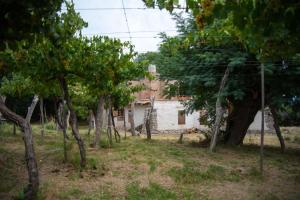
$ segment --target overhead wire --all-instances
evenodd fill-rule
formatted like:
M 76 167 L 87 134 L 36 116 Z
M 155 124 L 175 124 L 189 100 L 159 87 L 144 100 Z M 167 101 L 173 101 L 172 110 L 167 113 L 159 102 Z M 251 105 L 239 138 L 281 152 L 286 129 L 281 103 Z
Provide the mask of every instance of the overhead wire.
M 121 0 L 124 14 L 127 28 L 128 33 L 130 40 L 131 41 L 132 41 L 132 37 L 130 31 L 129 25 L 128 21 L 125 7 L 124 2 L 124 0 Z

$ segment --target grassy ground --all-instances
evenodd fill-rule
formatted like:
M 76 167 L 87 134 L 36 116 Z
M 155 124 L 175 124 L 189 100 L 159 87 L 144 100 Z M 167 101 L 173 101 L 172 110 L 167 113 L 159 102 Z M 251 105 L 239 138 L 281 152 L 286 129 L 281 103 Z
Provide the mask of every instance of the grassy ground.
M 68 143 L 68 153 L 69 159 L 68 163 L 63 163 L 62 134 L 54 131 L 50 123 L 43 142 L 39 133 L 39 126 L 33 126 L 36 153 L 38 158 L 38 164 L 40 171 L 41 188 L 39 194 L 39 199 L 79 199 L 83 200 L 102 199 L 126 199 L 130 200 L 151 199 L 230 199 L 300 199 L 300 133 L 297 128 L 290 131 L 284 130 L 288 149 L 285 154 L 281 154 L 278 142 L 275 135 L 266 135 L 266 141 L 267 145 L 265 149 L 265 169 L 264 176 L 261 176 L 258 170 L 259 151 L 258 142 L 258 136 L 252 135 L 247 137 L 243 146 L 234 148 L 224 147 L 218 147 L 217 152 L 212 154 L 197 145 L 199 135 L 195 134 L 184 135 L 184 144 L 177 144 L 178 135 L 174 134 L 162 135 L 154 135 L 152 141 L 146 141 L 144 137 L 128 137 L 120 143 L 114 143 L 112 148 L 108 148 L 106 140 L 101 141 L 102 148 L 98 150 L 87 147 L 88 166 L 80 172 L 77 146 L 72 137 Z M 12 135 L 12 126 L 2 125 L 0 129 L 0 199 L 22 198 L 22 188 L 27 184 L 27 175 L 25 165 L 23 144 L 20 131 L 16 136 Z M 92 138 L 88 137 L 86 129 L 82 128 L 81 133 L 87 145 Z

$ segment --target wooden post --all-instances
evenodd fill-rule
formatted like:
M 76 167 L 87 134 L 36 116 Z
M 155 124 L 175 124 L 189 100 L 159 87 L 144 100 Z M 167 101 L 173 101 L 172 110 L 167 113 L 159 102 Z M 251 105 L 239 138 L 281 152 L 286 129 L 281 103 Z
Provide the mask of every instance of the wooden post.
M 264 146 L 264 112 L 265 96 L 264 79 L 264 66 L 262 63 L 261 68 L 261 118 L 262 116 L 261 123 L 261 135 L 260 152 L 260 171 L 262 175 L 263 173 L 263 164 Z
M 227 81 L 229 74 L 229 68 L 227 67 L 223 77 L 221 81 L 220 87 L 218 93 L 216 104 L 216 116 L 215 123 L 213 129 L 213 133 L 210 145 L 210 152 L 213 152 L 215 149 L 220 128 L 222 118 L 224 114 L 225 110 L 222 106 L 221 103 L 221 93 L 223 90 Z

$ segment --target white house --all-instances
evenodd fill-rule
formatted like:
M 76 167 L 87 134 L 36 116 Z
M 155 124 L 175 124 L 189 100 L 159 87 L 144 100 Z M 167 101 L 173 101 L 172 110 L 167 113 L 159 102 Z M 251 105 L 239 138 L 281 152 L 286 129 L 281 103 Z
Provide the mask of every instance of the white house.
M 165 98 L 163 94 L 166 85 L 165 81 L 144 79 L 139 81 L 132 81 L 131 84 L 134 85 L 144 85 L 146 89 L 136 94 L 136 100 L 134 103 L 134 117 L 135 127 L 143 127 L 145 121 L 145 117 L 150 107 L 150 97 L 155 97 L 153 111 L 151 117 L 151 127 L 154 133 L 157 132 L 179 132 L 183 131 L 187 129 L 196 128 L 200 128 L 200 122 L 199 120 L 200 116 L 200 112 L 187 113 L 185 109 L 180 100 L 186 100 L 190 97 L 173 97 L 170 99 Z M 120 128 L 124 127 L 124 118 L 125 116 L 126 127 L 130 127 L 128 112 L 132 109 L 128 106 L 124 111 L 119 112 L 116 117 L 116 125 Z M 155 69 L 155 66 L 149 65 L 149 70 L 154 76 L 158 76 Z

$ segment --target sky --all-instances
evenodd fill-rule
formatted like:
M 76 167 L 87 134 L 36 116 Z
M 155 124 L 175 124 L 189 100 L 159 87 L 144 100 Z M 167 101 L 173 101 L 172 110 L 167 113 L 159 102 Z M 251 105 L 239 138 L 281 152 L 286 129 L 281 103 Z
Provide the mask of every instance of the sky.
M 123 41 L 130 41 L 127 25 L 122 3 L 122 0 L 74 0 L 75 8 L 86 22 L 88 22 L 88 27 L 83 30 L 82 34 L 87 36 L 100 35 L 106 35 L 112 37 L 120 38 Z M 127 20 L 129 29 L 132 37 L 131 42 L 135 46 L 135 50 L 141 53 L 149 51 L 156 51 L 161 40 L 157 37 L 159 32 L 166 32 L 170 36 L 177 35 L 175 23 L 168 11 L 156 9 L 126 9 Z M 140 0 L 124 0 L 124 8 L 145 8 L 144 3 Z M 113 9 L 102 9 L 104 8 L 115 8 Z

